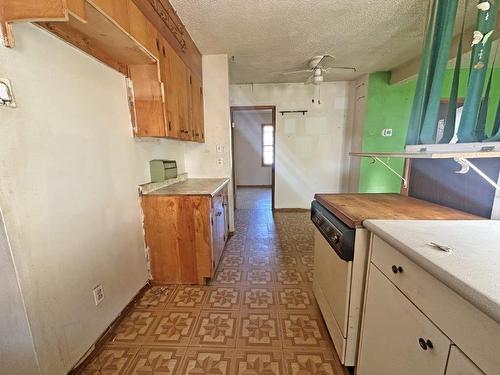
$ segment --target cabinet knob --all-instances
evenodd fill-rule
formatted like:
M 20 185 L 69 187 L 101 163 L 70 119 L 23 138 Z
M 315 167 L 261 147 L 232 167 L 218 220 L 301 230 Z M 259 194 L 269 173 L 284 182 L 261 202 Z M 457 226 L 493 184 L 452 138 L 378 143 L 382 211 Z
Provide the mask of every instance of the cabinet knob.
M 335 236 L 334 234 L 333 241 L 336 245 L 340 240 L 340 236 L 336 234 Z
M 402 267 L 400 266 L 392 265 L 392 272 L 396 274 L 398 273 L 402 273 L 403 271 Z
M 433 349 L 433 345 L 431 341 L 428 339 L 426 340 L 422 338 L 419 338 L 419 343 L 420 347 L 424 350 Z

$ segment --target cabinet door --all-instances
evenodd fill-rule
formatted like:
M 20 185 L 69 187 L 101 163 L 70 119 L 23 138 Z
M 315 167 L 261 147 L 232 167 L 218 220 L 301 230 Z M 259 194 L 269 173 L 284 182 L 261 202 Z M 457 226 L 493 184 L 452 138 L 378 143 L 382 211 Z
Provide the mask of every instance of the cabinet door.
M 484 375 L 484 373 L 459 349 L 454 345 L 452 345 L 450 351 L 446 373 L 446 375 Z
M 128 2 L 121 0 L 93 0 L 92 3 L 108 16 L 114 20 L 118 25 L 128 32 L 130 32 L 130 28 L 128 12 Z
M 130 33 L 134 39 L 142 45 L 146 49 L 157 58 L 159 57 L 157 43 L 158 43 L 157 32 L 156 28 L 152 25 L 146 17 L 141 11 L 134 3 L 132 0 L 128 0 L 128 12 L 130 27 Z
M 203 123 L 204 119 L 203 106 L 203 97 L 202 84 L 201 80 L 194 75 L 189 71 L 190 77 L 190 84 L 189 107 L 190 129 L 192 136 L 192 140 L 199 142 L 202 142 L 204 138 L 204 127 Z
M 166 84 L 166 97 L 168 104 L 168 109 L 167 120 L 169 121 L 168 126 L 172 129 L 172 136 L 183 139 L 189 138 L 188 123 L 188 76 L 187 69 L 183 62 L 167 42 L 165 45 L 168 68 L 168 75 Z
M 357 375 L 383 375 L 388 374 L 395 375 L 399 374 L 406 375 L 444 375 L 450 343 L 447 337 L 430 321 L 374 266 L 370 263 L 368 290 L 366 299 L 358 364 Z

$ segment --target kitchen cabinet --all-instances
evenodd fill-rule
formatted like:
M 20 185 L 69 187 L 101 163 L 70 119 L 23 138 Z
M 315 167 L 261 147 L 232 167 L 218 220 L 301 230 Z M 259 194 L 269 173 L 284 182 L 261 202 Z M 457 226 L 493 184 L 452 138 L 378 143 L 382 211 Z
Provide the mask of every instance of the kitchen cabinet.
M 93 0 L 89 1 L 109 17 L 113 19 L 118 25 L 126 31 L 130 33 L 130 23 L 129 19 L 128 8 L 129 2 L 122 0 Z
M 459 349 L 454 345 L 452 345 L 450 351 L 446 373 L 445 375 L 484 375 L 484 373 Z
M 213 277 L 220 261 L 228 234 L 227 206 L 227 181 L 213 196 L 209 195 L 143 195 L 141 201 L 144 217 L 144 226 L 146 243 L 148 250 L 151 274 L 153 282 L 164 284 L 205 284 L 207 279 Z
M 189 118 L 192 140 L 199 142 L 204 142 L 204 113 L 203 92 L 202 81 L 195 75 L 189 70 L 189 82 L 190 86 L 189 97 Z
M 128 13 L 131 36 L 139 43 L 150 53 L 158 59 L 159 57 L 157 44 L 158 42 L 158 33 L 156 29 L 149 21 L 143 13 L 137 7 L 132 0 L 128 0 Z
M 183 36 L 181 49 L 176 43 L 180 43 L 162 17 L 152 3 L 129 0 L 91 0 L 49 1 L 43 0 L 32 4 L 30 7 L 23 7 L 20 1 L 9 2 L 2 9 L 0 16 L 0 31 L 5 46 L 14 46 L 13 33 L 5 33 L 11 23 L 25 21 L 36 22 L 45 29 L 126 76 L 130 79 L 128 90 L 134 136 L 139 137 L 164 137 L 188 141 L 204 142 L 203 115 L 203 94 L 201 76 L 201 55 L 187 33 Z
M 358 371 L 359 375 L 369 374 L 442 375 L 445 371 L 450 343 L 449 339 L 444 335 L 375 267 L 371 267 L 369 277 L 361 346 L 359 356 Z
M 403 253 L 373 233 L 371 237 L 369 260 L 359 349 L 357 374 L 429 374 L 464 375 L 495 374 L 500 366 L 500 360 L 497 349 L 500 345 L 500 324 L 416 263 Z M 365 223 L 371 230 L 372 223 Z M 424 251 L 420 254 L 433 255 Z

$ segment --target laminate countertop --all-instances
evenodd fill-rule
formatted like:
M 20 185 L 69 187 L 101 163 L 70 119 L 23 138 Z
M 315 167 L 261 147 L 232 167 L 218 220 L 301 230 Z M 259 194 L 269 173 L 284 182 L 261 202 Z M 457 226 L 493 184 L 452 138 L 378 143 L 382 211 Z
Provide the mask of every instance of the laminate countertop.
M 477 221 L 426 221 L 366 220 L 364 226 L 369 230 L 374 233 L 410 259 L 491 318 L 500 324 L 500 221 L 491 220 Z M 451 252 L 445 252 L 428 245 L 430 241 L 451 247 Z
M 398 194 L 387 194 L 383 193 L 371 194 L 316 194 L 315 199 L 352 229 L 363 225 L 364 220 L 371 219 L 426 220 L 479 220 L 483 218 L 457 210 L 414 198 Z
M 189 178 L 184 181 L 172 184 L 144 194 L 145 195 L 204 195 L 213 196 L 229 182 L 229 178 Z

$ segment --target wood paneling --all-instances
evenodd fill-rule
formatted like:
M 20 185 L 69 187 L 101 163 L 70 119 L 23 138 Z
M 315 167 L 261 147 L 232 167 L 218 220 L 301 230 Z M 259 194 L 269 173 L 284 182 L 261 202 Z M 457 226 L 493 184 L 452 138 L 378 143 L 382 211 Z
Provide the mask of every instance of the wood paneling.
M 128 10 L 128 0 L 91 0 L 89 1 L 109 17 L 113 19 L 116 23 L 126 31 L 130 33 L 130 26 Z
M 7 47 L 14 47 L 14 40 L 10 23 L 17 21 L 35 22 L 40 21 L 63 21 L 68 19 L 68 12 L 67 5 L 65 0 L 0 0 L 0 36 L 3 45 Z
M 156 29 L 149 21 L 145 16 L 137 7 L 132 0 L 128 0 L 128 10 L 130 29 L 130 34 L 152 54 L 157 58 L 159 58 L 157 45 L 158 41 L 158 34 Z
M 362 225 L 362 222 L 367 219 L 388 219 L 411 220 L 476 220 L 482 218 L 453 209 L 417 199 L 397 194 L 316 194 L 315 199 L 322 204 L 343 221 L 347 225 L 353 228 Z
M 219 195 L 213 198 L 205 195 L 181 195 L 177 196 L 159 195 L 146 195 L 142 197 L 142 205 L 144 216 L 144 226 L 149 255 L 150 265 L 153 281 L 160 283 L 167 283 L 204 284 L 206 278 L 212 277 L 220 260 L 227 237 L 227 219 L 223 204 L 227 191 L 225 187 Z

